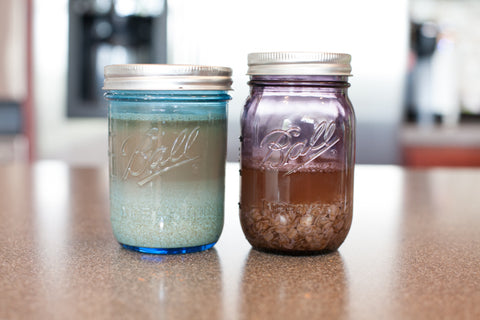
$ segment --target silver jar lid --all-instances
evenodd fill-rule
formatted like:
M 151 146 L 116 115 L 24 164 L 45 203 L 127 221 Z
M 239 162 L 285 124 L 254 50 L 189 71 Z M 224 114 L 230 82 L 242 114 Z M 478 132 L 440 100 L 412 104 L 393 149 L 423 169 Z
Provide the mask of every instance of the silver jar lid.
M 317 52 L 265 52 L 261 53 L 250 53 L 248 56 L 248 75 L 324 75 L 351 76 L 351 57 L 349 54 L 339 53 Z
M 206 66 L 196 65 L 179 65 L 157 64 L 122 64 L 118 65 L 109 65 L 104 67 L 104 90 L 231 90 L 232 80 L 232 69 L 225 67 Z

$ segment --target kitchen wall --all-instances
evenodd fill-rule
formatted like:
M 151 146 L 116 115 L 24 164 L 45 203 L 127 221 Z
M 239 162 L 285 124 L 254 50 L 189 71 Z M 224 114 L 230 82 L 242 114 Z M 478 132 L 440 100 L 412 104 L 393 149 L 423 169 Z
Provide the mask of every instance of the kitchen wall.
M 189 0 L 169 1 L 168 57 L 171 63 L 192 63 L 225 65 L 234 68 L 233 100 L 230 105 L 229 159 L 234 160 L 238 155 L 239 117 L 248 92 L 247 81 L 247 53 L 257 51 L 294 50 L 346 52 L 352 54 L 353 75 L 351 82 L 350 96 L 356 111 L 358 122 L 358 136 L 357 161 L 361 163 L 399 163 L 397 131 L 401 122 L 408 48 L 408 4 L 406 0 L 393 1 L 371 0 L 357 1 L 353 0 L 319 1 L 299 0 L 295 1 L 267 0 L 224 1 L 218 0 L 193 1 Z
M 34 0 L 34 67 L 35 98 L 37 137 L 37 154 L 39 159 L 49 159 L 65 161 L 73 164 L 90 165 L 107 165 L 107 125 L 105 119 L 74 119 L 66 117 L 67 89 L 68 28 L 68 0 Z
M 0 42 L 1 46 L 0 55 L 0 100 L 23 101 L 26 95 L 26 41 L 17 41 L 20 39 L 25 39 L 26 31 L 26 1 L 22 0 L 2 0 L 0 3 Z
M 397 131 L 401 123 L 408 47 L 408 0 L 390 1 L 373 0 L 357 1 L 353 0 L 321 1 L 298 0 L 294 2 L 278 0 L 251 0 L 235 1 L 213 0 L 169 0 L 168 5 L 168 62 L 224 65 L 234 68 L 234 89 L 229 111 L 229 143 L 228 158 L 233 161 L 238 159 L 239 118 L 248 90 L 246 73 L 247 67 L 247 53 L 255 51 L 282 50 L 311 50 L 345 52 L 352 54 L 353 75 L 351 82 L 350 96 L 356 110 L 358 122 L 358 163 L 398 163 L 398 152 Z M 38 135 L 38 154 L 41 159 L 57 159 L 79 164 L 106 164 L 106 119 L 69 119 L 65 116 L 67 65 L 68 15 L 67 0 L 35 0 L 34 43 L 35 55 L 35 95 Z
M 0 3 L 0 163 L 15 161 L 26 161 L 28 158 L 28 140 L 25 135 L 26 129 L 26 124 L 21 117 L 25 108 L 27 97 L 27 13 L 27 0 L 2 0 Z

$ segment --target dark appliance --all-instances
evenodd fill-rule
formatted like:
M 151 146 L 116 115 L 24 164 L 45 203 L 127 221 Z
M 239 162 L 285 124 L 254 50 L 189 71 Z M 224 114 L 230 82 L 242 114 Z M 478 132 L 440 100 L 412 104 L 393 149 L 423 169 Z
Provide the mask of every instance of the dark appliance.
M 103 97 L 102 87 L 103 83 L 103 69 L 105 65 L 131 63 L 166 63 L 166 27 L 167 13 L 166 0 L 151 1 L 147 0 L 69 0 L 69 47 L 68 70 L 67 117 L 105 117 L 107 112 Z

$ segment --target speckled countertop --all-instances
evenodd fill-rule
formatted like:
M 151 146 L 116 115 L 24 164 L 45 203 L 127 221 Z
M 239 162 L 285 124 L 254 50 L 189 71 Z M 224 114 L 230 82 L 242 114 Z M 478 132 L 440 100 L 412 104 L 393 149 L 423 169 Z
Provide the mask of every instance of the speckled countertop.
M 391 166 L 356 166 L 354 217 L 351 232 L 337 253 L 310 257 L 291 257 L 260 253 L 252 249 L 244 238 L 238 220 L 238 165 L 227 165 L 226 220 L 223 234 L 214 249 L 201 253 L 172 256 L 156 256 L 131 252 L 121 248 L 114 240 L 109 224 L 107 170 L 91 168 L 72 168 L 58 162 L 42 162 L 30 166 L 18 165 L 0 166 L 0 319 L 480 319 L 480 169 L 437 169 L 425 171 L 411 171 Z

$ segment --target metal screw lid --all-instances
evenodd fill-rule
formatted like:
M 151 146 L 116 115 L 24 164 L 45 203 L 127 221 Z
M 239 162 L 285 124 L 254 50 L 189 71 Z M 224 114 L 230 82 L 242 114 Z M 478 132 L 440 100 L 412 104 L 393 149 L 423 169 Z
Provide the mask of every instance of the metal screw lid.
M 104 90 L 231 90 L 232 80 L 232 69 L 225 67 L 194 65 L 143 64 L 122 64 L 118 65 L 109 65 L 104 67 Z
M 248 56 L 248 75 L 326 75 L 351 76 L 351 56 L 348 54 L 340 53 L 318 52 L 265 52 L 261 53 L 250 53 Z

